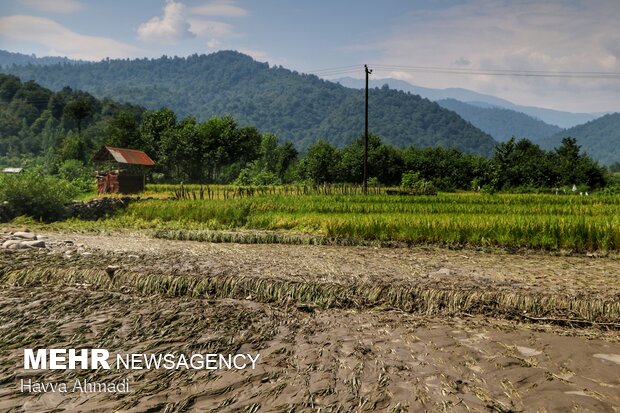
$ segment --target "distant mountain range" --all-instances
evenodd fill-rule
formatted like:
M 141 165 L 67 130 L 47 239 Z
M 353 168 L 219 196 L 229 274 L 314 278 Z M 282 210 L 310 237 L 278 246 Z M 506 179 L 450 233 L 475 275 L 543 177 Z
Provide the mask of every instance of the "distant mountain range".
M 8 65 L 0 59 L 1 71 L 19 76 L 23 81 L 34 80 L 45 87 L 58 91 L 66 86 L 88 92 L 100 98 L 108 97 L 117 101 L 134 103 L 153 110 L 167 105 L 180 116 L 193 115 L 202 120 L 213 116 L 231 115 L 242 125 L 254 125 L 262 132 L 275 133 L 281 140 L 290 140 L 302 150 L 322 137 L 339 146 L 344 146 L 362 135 L 364 127 L 363 93 L 316 77 L 257 62 L 247 55 L 232 51 L 222 51 L 208 55 L 194 55 L 184 58 L 165 56 L 159 59 L 111 60 L 73 64 L 64 62 L 45 65 Z M 455 113 L 419 96 L 392 89 L 376 89 L 371 92 L 370 130 L 381 137 L 386 143 L 402 147 L 413 145 L 420 147 L 444 146 L 486 156 L 491 155 L 496 142 L 492 137 L 470 124 Z
M 504 142 L 514 136 L 516 139 L 526 138 L 535 143 L 537 143 L 556 134 L 562 132 L 562 128 L 548 124 L 523 113 L 508 109 L 496 107 L 491 107 L 485 108 L 466 103 L 453 99 L 443 99 L 436 102 L 445 108 L 455 112 L 475 126 L 494 137 L 497 141 Z
M 550 150 L 560 145 L 562 138 L 570 136 L 576 138 L 582 149 L 594 159 L 605 165 L 620 161 L 620 114 L 586 113 L 574 113 L 517 105 L 503 99 L 461 88 L 434 89 L 415 86 L 401 80 L 387 78 L 372 80 L 368 86 L 394 88 L 416 94 L 436 102 L 443 107 L 453 111 L 500 142 L 514 136 L 518 139 L 526 138 L 546 149 Z M 347 77 L 333 80 L 344 86 L 355 88 L 364 88 L 363 80 Z
M 302 150 L 321 137 L 343 147 L 363 133 L 363 94 L 353 89 L 363 87 L 360 80 L 349 78 L 339 79 L 340 85 L 308 75 L 254 61 L 251 57 L 232 51 L 178 58 L 107 60 L 95 63 L 59 58 L 45 58 L 0 51 L 0 71 L 17 75 L 25 81 L 32 79 L 56 91 L 66 86 L 87 91 L 98 97 L 106 97 L 155 109 L 165 106 L 170 107 L 180 116 L 193 115 L 201 120 L 216 115 L 232 115 L 242 125 L 254 125 L 264 132 L 272 132 L 284 140 L 291 140 Z M 412 145 L 423 147 L 439 145 L 457 148 L 470 153 L 490 155 L 497 141 L 504 141 L 510 137 L 527 138 L 547 149 L 557 147 L 563 137 L 573 136 L 589 155 L 602 163 L 609 164 L 620 160 L 620 114 L 609 114 L 601 117 L 597 114 L 573 113 L 517 105 L 496 97 L 458 88 L 440 90 L 417 87 L 396 79 L 372 80 L 370 121 L 371 131 L 382 137 L 385 142 L 402 147 Z
M 620 162 L 620 113 L 614 113 L 605 115 L 597 119 L 575 127 L 565 130 L 539 142 L 540 146 L 546 149 L 550 149 L 558 146 L 561 142 L 562 138 L 569 136 L 577 139 L 577 143 L 593 158 L 604 164 L 610 164 L 616 162 Z
M 413 85 L 405 81 L 389 78 L 383 79 L 374 79 L 369 82 L 369 87 L 380 87 L 386 84 L 391 88 L 410 92 L 421 96 L 433 101 L 452 99 L 483 108 L 501 108 L 523 113 L 549 124 L 565 129 L 593 120 L 605 113 L 576 113 L 559 111 L 550 109 L 527 106 L 517 105 L 509 101 L 490 95 L 483 94 L 466 89 L 458 88 L 437 89 L 421 87 Z M 361 79 L 356 79 L 349 77 L 345 77 L 332 80 L 344 86 L 354 88 L 364 88 L 364 81 Z
M 0 67 L 4 66 L 19 65 L 47 65 L 60 63 L 75 64 L 84 63 L 83 61 L 73 60 L 66 57 L 38 57 L 35 55 L 29 55 L 0 50 Z

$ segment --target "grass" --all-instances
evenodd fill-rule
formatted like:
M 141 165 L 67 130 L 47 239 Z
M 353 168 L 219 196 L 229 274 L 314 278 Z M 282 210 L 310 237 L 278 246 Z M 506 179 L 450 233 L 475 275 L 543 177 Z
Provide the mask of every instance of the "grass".
M 15 269 L 2 265 L 0 269 L 0 285 L 25 286 L 50 285 L 87 285 L 92 289 L 98 290 L 132 292 L 149 296 L 154 294 L 175 297 L 189 297 L 251 299 L 256 301 L 281 305 L 311 303 L 321 308 L 363 309 L 376 307 L 391 308 L 429 315 L 483 314 L 501 317 L 532 320 L 557 321 L 569 324 L 589 323 L 607 325 L 611 328 L 619 328 L 620 302 L 588 297 L 576 297 L 557 294 L 551 295 L 520 291 L 469 289 L 448 289 L 427 287 L 410 284 L 387 283 L 383 284 L 358 283 L 349 285 L 328 282 L 300 281 L 237 275 L 194 276 L 139 273 L 118 270 L 111 279 L 102 269 L 58 268 L 31 268 Z
M 472 193 L 442 194 L 435 196 L 411 196 L 376 194 L 368 195 L 344 195 L 332 188 L 325 194 L 296 192 L 301 187 L 272 187 L 251 195 L 233 196 L 233 187 L 210 187 L 211 199 L 145 199 L 130 204 L 128 208 L 107 219 L 94 222 L 71 220 L 53 224 L 51 228 L 74 230 L 131 230 L 152 229 L 159 238 L 184 239 L 217 242 L 316 244 L 351 245 L 433 244 L 459 246 L 539 249 L 548 251 L 599 252 L 615 252 L 620 250 L 620 196 L 565 196 L 530 194 L 520 195 L 493 195 Z M 170 196 L 174 186 L 151 186 L 142 197 L 156 194 Z M 194 191 L 200 187 L 187 186 L 186 190 Z M 213 231 L 228 231 L 219 234 Z

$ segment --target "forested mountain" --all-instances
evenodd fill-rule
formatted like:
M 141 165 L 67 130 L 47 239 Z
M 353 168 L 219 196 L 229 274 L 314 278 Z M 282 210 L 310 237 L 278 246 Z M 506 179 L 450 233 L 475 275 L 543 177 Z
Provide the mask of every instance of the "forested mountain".
M 13 75 L 0 75 L 0 166 L 26 167 L 36 173 L 43 171 L 61 176 L 85 190 L 92 189 L 93 155 L 103 144 L 145 150 L 156 163 L 150 178 L 177 182 L 234 183 L 241 185 L 271 185 L 294 182 L 313 182 L 318 185 L 327 182 L 361 182 L 363 175 L 362 160 L 365 144 L 361 137 L 343 148 L 338 148 L 322 139 L 310 145 L 306 154 L 301 159 L 291 142 L 281 141 L 271 133 L 262 133 L 252 126 L 240 127 L 232 117 L 213 117 L 199 123 L 192 115 L 179 119 L 168 107 L 150 111 L 138 106 L 116 103 L 108 99 L 99 100 L 87 93 L 66 87 L 57 93 L 42 87 L 33 81 L 23 82 Z M 574 139 L 563 139 L 557 150 L 545 152 L 529 141 L 512 139 L 496 146 L 492 159 L 464 153 L 456 149 L 436 146 L 431 148 L 396 148 L 383 142 L 379 136 L 371 135 L 369 141 L 369 173 L 375 182 L 387 185 L 398 185 L 404 175 L 412 171 L 441 190 L 469 189 L 481 186 L 490 190 L 507 190 L 520 187 L 546 187 L 578 183 L 596 189 L 605 184 L 605 172 L 588 157 L 583 155 Z M 399 99 L 400 93 L 384 89 L 385 96 Z
M 134 121 L 122 124 L 123 118 L 118 116 L 124 113 L 133 119 L 140 119 L 144 109 L 130 104 L 119 104 L 107 99 L 99 100 L 87 93 L 66 87 L 57 92 L 42 87 L 33 81 L 22 83 L 16 76 L 0 74 L 0 158 L 17 158 L 21 156 L 40 156 L 44 155 L 57 156 L 60 160 L 75 159 L 88 162 L 90 153 L 101 145 L 104 141 L 113 142 L 119 135 L 135 133 L 136 126 Z
M 536 143 L 563 130 L 557 126 L 551 125 L 522 113 L 511 110 L 494 107 L 485 108 L 466 103 L 453 99 L 443 99 L 436 102 L 441 106 L 455 112 L 475 126 L 492 136 L 496 141 L 505 142 L 513 136 L 520 138 L 526 138 Z
M 96 96 L 137 104 L 153 110 L 167 105 L 180 117 L 190 114 L 202 120 L 215 116 L 230 115 L 242 125 L 253 125 L 265 132 L 273 133 L 283 140 L 291 140 L 299 149 L 304 149 L 321 137 L 342 147 L 352 142 L 363 133 L 363 94 L 358 91 L 280 67 L 270 67 L 238 52 L 225 51 L 207 55 L 195 55 L 185 58 L 170 58 L 127 60 L 107 60 L 95 63 L 71 64 L 12 66 L 1 70 L 18 75 L 24 80 L 34 79 L 41 84 L 54 90 L 59 90 L 66 86 L 87 91 Z M 470 153 L 490 155 L 496 142 L 488 135 L 473 126 L 454 113 L 418 96 L 385 88 L 370 91 L 370 130 L 381 137 L 387 143 L 402 147 L 412 145 L 423 147 L 439 145 L 461 149 Z
M 548 149 L 558 146 L 564 137 L 572 137 L 576 139 L 581 148 L 593 158 L 607 165 L 620 161 L 620 113 L 613 113 L 576 127 L 565 130 L 539 142 L 542 147 Z
M 28 55 L 19 53 L 9 52 L 4 50 L 0 50 L 0 66 L 25 65 L 47 65 L 61 63 L 81 63 L 81 61 L 72 60 L 65 57 L 38 57 L 35 55 Z
M 490 95 L 480 93 L 466 89 L 460 88 L 432 89 L 413 85 L 405 81 L 389 78 L 383 79 L 376 79 L 369 81 L 372 87 L 380 86 L 386 84 L 391 88 L 416 94 L 434 101 L 445 99 L 453 99 L 476 106 L 487 108 L 491 108 L 495 107 L 517 111 L 525 114 L 549 124 L 563 128 L 569 128 L 595 119 L 604 114 L 588 113 L 574 113 L 530 106 L 517 105 L 507 100 Z M 364 84 L 362 79 L 356 79 L 349 77 L 346 77 L 333 80 L 345 86 L 355 88 L 363 88 Z

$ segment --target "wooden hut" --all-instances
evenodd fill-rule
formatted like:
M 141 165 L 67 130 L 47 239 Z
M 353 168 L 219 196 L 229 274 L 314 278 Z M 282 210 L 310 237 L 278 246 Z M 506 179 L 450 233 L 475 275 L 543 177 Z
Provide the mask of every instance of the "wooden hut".
M 155 165 L 154 161 L 145 153 L 139 150 L 104 146 L 93 158 L 94 162 L 99 165 L 97 173 L 97 186 L 99 194 L 112 193 L 121 193 L 125 194 L 142 192 L 145 188 L 147 168 Z

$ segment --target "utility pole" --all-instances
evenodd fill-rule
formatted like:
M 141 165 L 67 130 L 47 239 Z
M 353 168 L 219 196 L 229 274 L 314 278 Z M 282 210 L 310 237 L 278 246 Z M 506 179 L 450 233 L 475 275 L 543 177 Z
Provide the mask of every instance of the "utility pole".
M 366 196 L 368 192 L 368 100 L 369 80 L 369 76 L 373 71 L 366 66 L 368 65 L 364 65 L 365 73 L 365 124 L 364 143 L 364 147 L 363 178 L 363 191 Z

